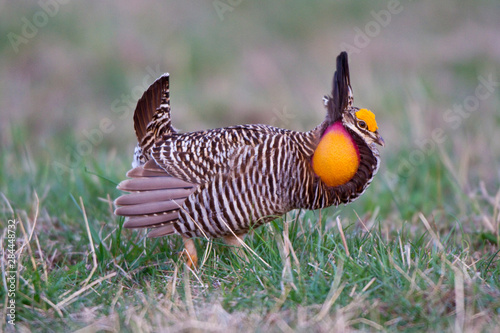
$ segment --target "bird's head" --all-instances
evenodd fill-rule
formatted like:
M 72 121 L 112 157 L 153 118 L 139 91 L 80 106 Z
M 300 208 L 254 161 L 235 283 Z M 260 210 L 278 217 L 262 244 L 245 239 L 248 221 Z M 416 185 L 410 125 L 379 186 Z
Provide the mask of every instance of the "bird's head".
M 374 113 L 367 109 L 361 109 L 353 106 L 353 92 L 351 88 L 348 61 L 348 56 L 346 52 L 341 52 L 337 58 L 336 71 L 333 78 L 332 89 L 332 96 L 324 96 L 324 103 L 327 110 L 327 122 L 331 125 L 341 120 L 343 125 L 361 137 L 368 144 L 376 143 L 384 147 L 384 141 L 378 131 L 378 127 L 376 122 Z
M 374 143 L 382 146 L 386 145 L 382 137 L 379 133 L 377 123 L 375 119 L 375 114 L 371 111 L 367 109 L 360 109 L 355 107 L 351 107 L 342 114 L 342 122 L 343 126 L 349 129 L 360 137 L 369 145 Z
M 353 95 L 350 81 L 347 52 L 342 52 L 337 58 L 337 66 L 333 81 L 332 96 L 324 96 L 324 102 L 327 112 L 324 129 L 312 160 L 314 172 L 329 186 L 337 186 L 345 184 L 353 178 L 358 170 L 361 160 L 367 152 L 378 156 L 376 144 L 384 146 L 384 141 L 379 133 L 374 113 L 367 109 L 353 106 Z

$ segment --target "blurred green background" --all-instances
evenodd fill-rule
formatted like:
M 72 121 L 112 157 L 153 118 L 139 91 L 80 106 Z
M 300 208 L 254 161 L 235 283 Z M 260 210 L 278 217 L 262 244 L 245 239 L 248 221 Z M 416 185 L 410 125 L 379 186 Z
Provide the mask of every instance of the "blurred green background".
M 53 0 L 36 2 L 1 1 L 0 28 L 0 127 L 2 146 L 9 146 L 17 135 L 22 135 L 33 158 L 49 158 L 73 169 L 104 152 L 120 158 L 130 156 L 135 139 L 132 127 L 132 113 L 140 93 L 161 73 L 170 72 L 174 125 L 185 131 L 244 123 L 268 123 L 299 130 L 310 129 L 324 118 L 321 97 L 330 91 L 336 56 L 343 49 L 350 51 L 351 75 L 356 105 L 373 109 L 387 145 L 382 151 L 383 161 L 395 154 L 394 162 L 410 158 L 411 149 L 420 142 L 430 137 L 434 129 L 441 128 L 446 136 L 440 146 L 445 146 L 463 187 L 480 180 L 498 185 L 500 149 L 498 87 L 456 126 L 443 118 L 444 113 L 471 96 L 480 82 L 478 75 L 497 81 L 500 56 L 500 3 L 496 1 L 333 1 L 302 2 L 298 1 L 253 2 L 249 1 L 180 2 L 126 1 L 112 3 L 93 1 L 78 2 Z M 382 162 L 381 175 L 388 170 L 397 173 L 398 166 Z M 7 163 L 5 167 L 22 176 L 18 166 Z M 5 191 L 9 181 L 4 179 L 0 188 Z M 400 155 L 402 147 L 410 148 L 406 155 Z

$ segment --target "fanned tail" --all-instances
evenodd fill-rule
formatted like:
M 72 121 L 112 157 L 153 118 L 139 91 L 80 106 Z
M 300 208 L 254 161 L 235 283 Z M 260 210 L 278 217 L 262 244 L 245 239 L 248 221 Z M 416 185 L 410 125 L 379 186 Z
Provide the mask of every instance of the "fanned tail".
M 121 216 L 125 216 L 126 220 L 124 224 L 124 228 L 153 228 L 148 235 L 150 237 L 158 237 L 175 233 L 174 223 L 179 221 L 179 212 L 185 200 L 194 190 L 193 185 L 178 179 L 170 176 L 152 160 L 144 164 L 129 171 L 126 175 L 131 178 L 120 183 L 118 189 L 132 193 L 123 195 L 115 200 L 116 209 L 115 214 Z

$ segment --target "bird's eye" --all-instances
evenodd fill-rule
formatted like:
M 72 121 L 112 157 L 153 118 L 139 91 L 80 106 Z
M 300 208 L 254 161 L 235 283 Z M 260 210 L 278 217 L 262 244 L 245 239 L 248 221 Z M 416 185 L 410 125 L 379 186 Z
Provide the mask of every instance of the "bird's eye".
M 359 128 L 362 129 L 367 129 L 367 125 L 365 121 L 361 120 L 359 122 L 358 120 L 358 124 L 357 122 Z

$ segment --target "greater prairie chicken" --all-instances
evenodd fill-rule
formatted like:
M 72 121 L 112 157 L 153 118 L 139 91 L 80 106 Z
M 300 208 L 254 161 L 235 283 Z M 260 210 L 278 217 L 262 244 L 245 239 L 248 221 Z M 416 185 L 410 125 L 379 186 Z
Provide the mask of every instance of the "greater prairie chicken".
M 374 114 L 370 110 L 352 107 L 353 97 L 350 82 L 347 53 L 343 52 L 337 57 L 337 66 L 333 81 L 332 95 L 323 97 L 327 113 L 324 122 L 309 132 L 300 132 L 263 125 L 243 125 L 181 134 L 172 126 L 170 117 L 169 74 L 164 74 L 151 85 L 138 102 L 134 116 L 134 126 L 138 141 L 131 170 L 126 175 L 131 178 L 120 183 L 118 189 L 131 193 L 117 197 L 115 214 L 126 217 L 124 228 L 150 228 L 149 238 L 179 233 L 183 237 L 189 265 L 198 261 L 192 237 L 223 238 L 228 244 L 239 245 L 241 239 L 248 231 L 272 220 L 294 209 L 316 209 L 353 201 L 364 192 L 379 168 L 379 154 L 376 144 L 384 146 L 384 141 L 378 132 Z

